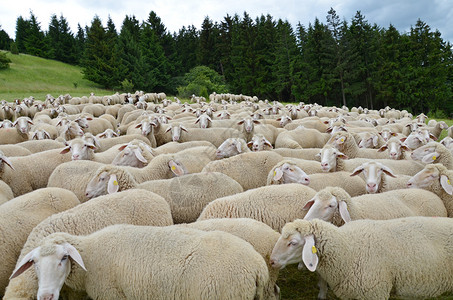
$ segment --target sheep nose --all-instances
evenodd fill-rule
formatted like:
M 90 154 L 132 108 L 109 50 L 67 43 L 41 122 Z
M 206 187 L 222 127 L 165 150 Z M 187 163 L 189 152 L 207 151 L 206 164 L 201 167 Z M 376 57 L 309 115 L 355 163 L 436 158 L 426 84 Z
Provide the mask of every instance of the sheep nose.
M 72 159 L 74 160 L 78 160 L 79 159 L 79 155 L 78 154 L 74 154 L 73 156 L 72 154 Z
M 274 267 L 276 264 L 276 260 L 274 259 L 270 259 L 270 265 Z
M 366 185 L 370 188 L 375 188 L 376 186 L 376 184 L 374 183 L 369 183 Z
M 40 298 L 40 299 L 45 300 L 53 300 L 54 298 L 54 294 L 46 294 L 41 297 Z
M 413 187 L 412 186 L 413 184 L 409 182 L 407 184 L 407 188 Z
M 321 167 L 326 167 L 329 165 L 326 163 L 321 163 Z

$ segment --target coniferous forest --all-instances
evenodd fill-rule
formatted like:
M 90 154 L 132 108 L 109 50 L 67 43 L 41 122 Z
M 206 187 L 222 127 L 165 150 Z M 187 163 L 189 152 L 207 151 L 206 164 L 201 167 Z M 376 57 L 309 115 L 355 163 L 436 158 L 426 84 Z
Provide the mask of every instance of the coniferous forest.
M 452 81 L 453 77 L 453 58 L 451 44 L 443 39 L 440 32 L 418 19 L 408 32 L 401 33 L 391 24 L 387 29 L 368 22 L 359 10 L 351 19 L 340 17 L 334 9 L 329 9 L 324 21 L 316 18 L 306 28 L 299 23 L 294 29 L 288 21 L 274 19 L 271 15 L 262 15 L 253 19 L 249 14 L 226 16 L 218 22 L 206 17 L 199 29 L 193 26 L 183 27 L 177 32 L 170 33 L 155 12 L 151 11 L 145 21 L 138 20 L 133 16 L 126 16 L 119 29 L 110 18 L 105 23 L 96 15 L 89 26 L 72 31 L 64 17 L 53 15 L 47 28 L 43 28 L 31 11 L 29 18 L 18 17 L 16 23 L 16 39 L 12 40 L 5 31 L 0 29 L 0 49 L 43 57 L 81 66 L 85 77 L 110 89 L 125 90 L 161 91 L 171 94 L 197 94 L 204 96 L 214 91 L 257 96 L 261 99 L 343 106 L 361 106 L 377 109 L 387 106 L 408 110 L 415 113 L 430 113 L 440 117 L 450 117 L 453 113 Z

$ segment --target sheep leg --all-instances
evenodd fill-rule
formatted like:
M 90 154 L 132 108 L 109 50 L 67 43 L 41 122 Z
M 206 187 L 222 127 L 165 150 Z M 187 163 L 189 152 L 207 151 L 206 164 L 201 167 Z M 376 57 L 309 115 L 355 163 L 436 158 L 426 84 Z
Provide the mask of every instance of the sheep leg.
M 318 274 L 318 285 L 319 291 L 317 299 L 322 300 L 323 300 L 327 299 L 328 285 L 326 281 Z

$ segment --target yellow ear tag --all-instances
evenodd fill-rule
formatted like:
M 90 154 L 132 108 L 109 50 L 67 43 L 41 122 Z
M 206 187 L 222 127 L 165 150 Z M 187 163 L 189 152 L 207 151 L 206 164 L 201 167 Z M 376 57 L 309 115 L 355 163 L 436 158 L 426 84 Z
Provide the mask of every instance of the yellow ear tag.
M 276 176 L 277 172 L 275 170 L 274 173 L 274 178 Z
M 438 157 L 434 156 L 432 158 L 433 160 L 437 160 L 435 159 Z
M 451 184 L 449 178 L 448 180 L 447 178 L 447 182 L 450 186 Z
M 113 181 L 113 185 L 116 185 L 114 186 L 118 185 L 118 183 L 115 179 L 115 181 Z
M 315 246 L 312 246 L 312 253 L 315 254 L 317 253 L 317 250 Z
M 173 165 L 171 167 L 172 172 L 173 171 L 177 168 Z
M 339 140 L 342 142 L 344 142 L 344 138 L 343 138 Z

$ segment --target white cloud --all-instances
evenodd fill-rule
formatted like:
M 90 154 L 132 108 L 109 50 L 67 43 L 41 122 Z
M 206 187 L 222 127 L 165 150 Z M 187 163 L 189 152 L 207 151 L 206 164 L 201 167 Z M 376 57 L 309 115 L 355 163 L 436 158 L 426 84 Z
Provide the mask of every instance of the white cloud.
M 153 9 L 170 32 L 178 31 L 182 26 L 193 25 L 199 29 L 203 20 L 207 16 L 215 22 L 220 22 L 228 14 L 242 16 L 245 10 L 254 19 L 262 14 L 269 14 L 275 19 L 288 20 L 294 27 L 299 22 L 306 25 L 317 17 L 321 22 L 325 23 L 328 10 L 332 7 L 336 10 L 338 15 L 349 22 L 359 9 L 370 24 L 376 23 L 382 27 L 387 27 L 391 22 L 400 32 L 408 31 L 413 24 L 420 18 L 434 29 L 438 28 L 445 40 L 453 41 L 453 0 L 436 0 L 432 1 L 420 0 L 324 0 L 315 1 L 309 0 L 255 0 L 251 1 L 237 0 L 222 1 L 218 0 L 168 0 L 164 1 L 150 0 L 132 0 L 128 1 L 106 0 L 93 1 L 89 0 L 28 0 L 14 1 L 0 0 L 2 2 L 0 13 L 0 25 L 11 37 L 15 37 L 15 26 L 17 18 L 21 16 L 28 19 L 30 9 L 34 13 L 41 25 L 41 30 L 47 30 L 51 15 L 64 15 L 74 33 L 77 29 L 78 22 L 83 27 L 90 25 L 94 16 L 98 15 L 105 25 L 109 14 L 119 31 L 126 15 L 134 15 L 140 22 L 145 20 Z

